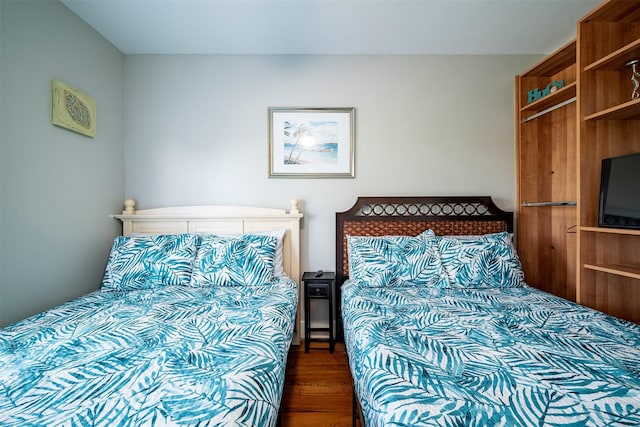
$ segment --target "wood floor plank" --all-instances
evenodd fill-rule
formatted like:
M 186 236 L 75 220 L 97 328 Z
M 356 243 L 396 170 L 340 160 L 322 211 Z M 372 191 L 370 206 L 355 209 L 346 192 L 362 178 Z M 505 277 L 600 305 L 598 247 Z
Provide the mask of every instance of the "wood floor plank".
M 349 427 L 352 425 L 351 414 L 337 414 L 317 413 L 291 412 L 282 417 L 282 423 L 283 427 L 345 427 Z
M 348 365 L 348 359 L 343 344 L 337 343 L 333 355 L 325 349 L 310 349 L 309 353 L 304 353 L 304 345 L 291 347 L 288 358 L 281 410 L 282 427 L 351 427 L 352 383 Z

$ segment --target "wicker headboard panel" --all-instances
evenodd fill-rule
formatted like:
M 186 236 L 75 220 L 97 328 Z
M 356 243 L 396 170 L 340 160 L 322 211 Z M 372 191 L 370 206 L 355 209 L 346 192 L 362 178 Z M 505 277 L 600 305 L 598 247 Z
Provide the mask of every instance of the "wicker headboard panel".
M 337 336 L 342 338 L 341 305 L 340 285 L 348 278 L 347 235 L 375 236 L 390 235 L 408 235 L 415 236 L 430 228 L 438 235 L 476 235 L 506 231 L 513 232 L 513 213 L 500 210 L 488 196 L 478 197 L 444 196 L 442 197 L 359 197 L 353 207 L 346 211 L 336 213 L 336 275 L 338 327 Z

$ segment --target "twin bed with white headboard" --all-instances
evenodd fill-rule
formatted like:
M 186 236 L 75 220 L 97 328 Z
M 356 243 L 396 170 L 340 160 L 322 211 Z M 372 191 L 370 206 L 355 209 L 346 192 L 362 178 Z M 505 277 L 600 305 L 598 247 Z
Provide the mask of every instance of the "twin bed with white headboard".
M 123 223 L 123 235 L 115 238 L 100 289 L 0 330 L 0 426 L 44 425 L 231 425 L 276 426 L 283 387 L 287 355 L 296 330 L 300 269 L 300 223 L 302 216 L 294 199 L 290 210 L 253 207 L 210 206 L 163 208 L 136 211 L 133 202 L 127 200 L 123 214 L 113 215 Z
M 233 206 L 191 206 L 158 208 L 141 210 L 135 210 L 135 206 L 132 200 L 128 200 L 124 203 L 127 208 L 121 214 L 112 216 L 122 221 L 123 231 L 123 236 L 129 236 L 137 234 L 178 234 L 185 233 L 208 234 L 218 234 L 222 235 L 284 230 L 283 251 L 283 267 L 288 276 L 297 282 L 300 277 L 300 222 L 303 216 L 300 212 L 298 200 L 292 198 L 290 210 L 259 207 Z

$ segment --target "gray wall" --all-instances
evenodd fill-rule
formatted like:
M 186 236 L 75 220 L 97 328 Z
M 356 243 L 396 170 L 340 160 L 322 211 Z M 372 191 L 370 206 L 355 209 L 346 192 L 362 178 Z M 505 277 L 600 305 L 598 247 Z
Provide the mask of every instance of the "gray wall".
M 128 55 L 125 59 L 125 122 L 126 196 L 136 199 L 140 208 L 177 205 L 218 204 L 251 205 L 287 208 L 292 197 L 300 198 L 305 216 L 302 237 L 302 266 L 303 270 L 334 270 L 335 212 L 349 209 L 358 195 L 492 195 L 500 208 L 512 210 L 515 202 L 514 137 L 514 76 L 537 61 L 540 56 L 476 56 L 296 55 L 162 56 Z M 356 107 L 356 179 L 267 179 L 267 110 L 268 106 Z
M 139 208 L 189 204 L 235 204 L 287 208 L 292 197 L 300 198 L 305 215 L 302 237 L 302 269 L 334 268 L 334 213 L 348 209 L 358 195 L 442 195 L 491 194 L 502 208 L 513 209 L 515 197 L 513 102 L 513 76 L 538 61 L 538 56 L 337 56 L 273 55 L 124 56 L 58 1 L 0 1 L 0 186 L 0 326 L 98 288 L 113 236 L 120 231 L 118 223 L 107 216 L 121 209 L 124 197 L 136 198 Z M 356 179 L 267 179 L 267 106 L 356 106 Z M 94 140 L 50 125 L 52 79 L 60 79 L 97 99 L 97 136 Z
M 121 228 L 109 215 L 121 210 L 124 197 L 123 108 L 123 55 L 58 1 L 23 1 L 1 0 L 0 5 L 0 107 L 1 196 L 0 261 L 0 325 L 5 325 L 98 288 L 113 238 Z M 94 97 L 97 103 L 97 138 L 91 139 L 51 125 L 51 79 L 58 79 Z

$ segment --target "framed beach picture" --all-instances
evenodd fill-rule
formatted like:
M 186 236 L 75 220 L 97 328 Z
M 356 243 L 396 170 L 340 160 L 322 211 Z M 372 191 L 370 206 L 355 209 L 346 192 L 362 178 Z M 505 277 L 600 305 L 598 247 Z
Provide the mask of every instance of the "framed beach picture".
M 336 178 L 354 178 L 354 108 L 300 108 L 270 107 L 268 112 L 269 130 L 269 177 Z

